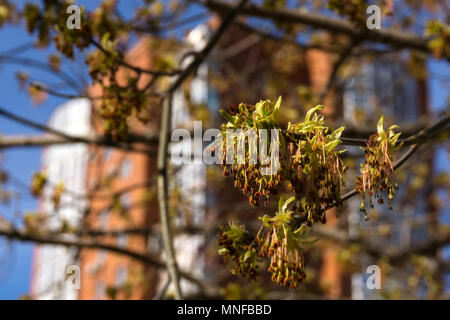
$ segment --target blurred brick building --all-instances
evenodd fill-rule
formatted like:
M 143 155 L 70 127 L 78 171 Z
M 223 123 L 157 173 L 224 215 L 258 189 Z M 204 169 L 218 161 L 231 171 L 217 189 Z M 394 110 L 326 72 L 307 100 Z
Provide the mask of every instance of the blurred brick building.
M 153 226 L 158 220 L 158 207 L 147 188 L 153 186 L 156 169 L 156 159 L 154 151 L 149 153 L 137 152 L 130 152 L 118 149 L 91 146 L 87 174 L 87 189 L 90 196 L 89 212 L 85 217 L 85 223 L 84 228 L 102 230 L 144 229 Z M 156 271 L 121 255 L 111 253 L 105 250 L 82 250 L 80 254 L 81 272 L 81 289 L 79 293 L 79 299 L 104 299 L 108 298 L 127 299 L 150 299 L 155 293 Z M 118 236 L 105 236 L 102 240 L 120 247 L 143 254 L 149 253 L 158 254 L 159 247 L 153 243 L 152 238 L 146 235 L 131 233 L 124 233 Z M 128 53 L 126 59 L 131 63 L 145 69 L 151 69 L 150 39 L 143 39 Z M 136 119 L 131 119 L 129 124 L 133 133 L 145 136 L 158 131 L 158 122 L 152 122 L 145 126 Z M 92 126 L 97 133 L 103 133 L 103 125 L 97 111 L 99 106 L 94 103 L 91 121 Z M 90 88 L 90 94 L 94 96 L 102 95 L 102 88 L 98 85 Z M 121 69 L 118 76 L 120 83 L 124 85 L 127 75 L 127 70 Z M 142 76 L 140 85 L 144 84 L 148 77 Z M 155 111 L 154 117 L 159 119 L 159 114 Z

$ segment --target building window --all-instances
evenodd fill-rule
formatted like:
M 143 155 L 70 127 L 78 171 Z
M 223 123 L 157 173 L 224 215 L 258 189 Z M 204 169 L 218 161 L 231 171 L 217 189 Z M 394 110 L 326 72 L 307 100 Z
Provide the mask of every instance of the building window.
M 128 243 L 128 236 L 126 234 L 122 234 L 117 237 L 117 245 L 122 248 L 126 248 Z
M 98 251 L 98 252 L 96 260 L 91 264 L 88 270 L 90 274 L 94 274 L 99 271 L 103 268 L 106 262 L 107 253 L 103 250 Z
M 116 176 L 117 176 L 117 170 L 114 166 L 110 166 L 106 171 L 106 178 L 112 178 Z
M 118 268 L 116 272 L 116 276 L 115 285 L 118 287 L 122 287 L 126 282 L 128 274 L 127 270 L 128 269 L 123 266 L 122 266 Z
M 131 207 L 131 199 L 129 195 L 122 195 L 121 198 L 121 203 L 124 210 L 129 210 Z
M 110 148 L 106 148 L 103 153 L 103 161 L 107 161 L 111 156 L 112 152 L 112 149 Z
M 96 160 L 97 154 L 97 152 L 92 150 L 89 150 L 88 157 L 88 161 L 92 161 L 92 162 Z
M 121 178 L 125 179 L 130 177 L 132 173 L 133 163 L 128 159 L 124 159 L 126 160 L 122 161 L 119 171 L 119 174 Z
M 148 251 L 155 254 L 161 251 L 162 246 L 161 243 L 161 239 L 159 235 L 154 234 L 150 234 L 148 237 L 147 243 Z
M 109 217 L 109 211 L 105 210 L 106 211 L 102 211 L 99 215 L 99 227 L 102 229 L 106 229 L 108 227 Z
M 105 295 L 106 290 L 106 286 L 102 281 L 98 281 L 96 285 L 95 294 L 95 299 L 103 299 Z
M 414 97 L 417 84 L 413 77 L 409 74 L 405 66 L 389 61 L 380 61 L 373 63 L 364 63 L 354 76 L 346 82 L 344 90 L 344 119 L 355 124 L 359 122 L 357 114 L 363 115 L 367 118 L 374 117 L 378 109 L 384 114 L 404 122 L 409 120 L 413 120 L 417 117 L 418 101 Z

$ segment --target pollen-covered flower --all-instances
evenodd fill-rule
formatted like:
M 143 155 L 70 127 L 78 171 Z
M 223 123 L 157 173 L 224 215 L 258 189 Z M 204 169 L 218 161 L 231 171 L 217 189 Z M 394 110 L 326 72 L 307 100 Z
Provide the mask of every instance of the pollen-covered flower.
M 304 258 L 301 250 L 295 246 L 289 246 L 288 231 L 285 227 L 280 232 L 274 225 L 265 235 L 264 241 L 261 250 L 261 255 L 266 256 L 270 258 L 270 264 L 268 270 L 272 275 L 271 279 L 283 286 L 293 288 L 297 288 L 298 286 L 306 277 L 304 270 Z
M 31 184 L 31 194 L 37 197 L 42 195 L 44 188 L 47 183 L 47 176 L 45 173 L 41 172 L 36 172 L 33 176 Z
M 232 273 L 246 278 L 250 280 L 256 280 L 258 276 L 258 264 L 260 260 L 257 250 L 255 239 L 245 228 L 245 227 L 235 222 L 231 222 L 227 225 L 221 227 L 218 235 L 219 255 L 223 256 L 225 260 L 230 263 Z
M 296 194 L 297 200 L 297 208 L 299 212 L 307 216 L 307 220 L 311 223 L 318 222 L 326 223 L 325 208 L 331 204 L 336 203 L 339 210 L 341 202 L 341 190 L 343 186 L 343 180 L 342 173 L 347 169 L 338 155 L 344 151 L 338 151 L 337 146 L 341 143 L 340 136 L 345 127 L 342 127 L 329 133 L 329 128 L 324 125 L 324 118 L 315 112 L 324 108 L 320 105 L 309 110 L 303 123 L 295 124 L 289 124 L 287 131 L 286 140 L 289 141 L 287 150 L 289 157 L 289 161 L 285 175 L 288 182 L 288 190 Z
M 305 239 L 310 228 L 303 223 L 299 228 L 293 222 L 294 219 L 293 212 L 289 207 L 295 200 L 295 195 L 285 201 L 280 197 L 278 212 L 272 217 L 265 216 L 261 218 L 263 224 L 256 238 L 259 244 L 261 256 L 270 258 L 270 263 L 268 270 L 271 274 L 271 279 L 283 286 L 291 288 L 297 288 L 300 283 L 307 277 L 304 271 L 305 262 L 303 252 L 303 246 L 316 241 L 306 241 Z
M 340 136 L 344 127 L 331 131 L 325 124 L 324 117 L 315 113 L 323 107 L 318 105 L 307 113 L 304 122 L 295 124 L 289 123 L 287 130 L 279 130 L 278 111 L 281 102 L 280 98 L 272 108 L 270 101 L 262 101 L 254 106 L 244 104 L 234 105 L 221 112 L 228 123 L 222 127 L 221 139 L 224 143 L 221 154 L 224 168 L 224 176 L 231 176 L 234 181 L 234 186 L 249 196 L 249 200 L 252 205 L 257 205 L 262 198 L 267 204 L 270 194 L 277 194 L 284 181 L 293 196 L 284 201 L 280 196 L 279 208 L 275 215 L 262 217 L 263 225 L 255 238 L 248 234 L 244 227 L 233 224 L 222 228 L 219 234 L 220 254 L 231 261 L 233 273 L 238 274 L 251 279 L 255 279 L 257 259 L 268 258 L 270 262 L 268 269 L 271 275 L 272 280 L 285 287 L 296 288 L 305 279 L 303 246 L 311 242 L 305 240 L 311 224 L 317 222 L 326 223 L 325 211 L 328 206 L 341 206 L 341 190 L 343 186 L 342 173 L 347 169 L 338 155 L 344 151 L 338 151 L 337 146 L 341 143 Z M 260 153 L 257 157 L 258 162 L 252 162 L 252 147 L 261 146 L 259 133 L 265 129 L 277 129 L 280 134 L 278 144 L 277 170 L 266 176 L 261 173 L 263 160 Z M 247 133 L 251 130 L 255 131 L 254 139 Z M 275 143 L 270 138 L 267 149 Z M 230 140 L 232 134 L 236 135 Z
M 357 185 L 356 189 L 362 196 L 362 200 L 360 209 L 368 220 L 366 201 L 367 195 L 369 199 L 369 206 L 372 210 L 374 207 L 372 196 L 376 198 L 379 205 L 384 203 L 383 194 L 387 193 L 387 201 L 390 207 L 393 199 L 398 188 L 394 173 L 392 152 L 396 151 L 401 145 L 397 141 L 401 133 L 396 133 L 392 130 L 398 126 L 391 126 L 386 132 L 383 127 L 384 117 L 383 115 L 378 122 L 377 130 L 378 132 L 370 137 L 365 149 L 365 161 L 361 166 L 361 171 L 362 175 L 357 177 Z
M 284 167 L 283 159 L 279 156 L 279 152 L 284 149 L 284 138 L 279 134 L 278 113 L 281 102 L 281 96 L 273 106 L 269 100 L 261 101 L 255 105 L 241 104 L 228 107 L 226 111 L 221 109 L 221 114 L 229 122 L 222 126 L 222 157 L 223 175 L 232 177 L 234 181 L 234 187 L 242 190 L 243 194 L 248 195 L 251 206 L 258 206 L 260 201 L 264 201 L 264 205 L 268 205 L 270 195 L 277 194 L 283 178 L 282 172 Z

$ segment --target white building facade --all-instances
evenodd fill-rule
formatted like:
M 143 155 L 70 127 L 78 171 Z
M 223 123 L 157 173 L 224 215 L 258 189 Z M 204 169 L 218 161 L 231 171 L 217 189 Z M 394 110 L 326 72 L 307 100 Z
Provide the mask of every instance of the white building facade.
M 46 222 L 46 229 L 53 230 L 59 230 L 64 225 L 78 228 L 87 205 L 85 198 L 88 157 L 88 145 L 80 143 L 56 145 L 47 147 L 43 151 L 41 170 L 46 174 L 48 181 L 39 204 L 39 210 L 48 215 Z M 39 245 L 35 247 L 31 283 L 31 298 L 44 300 L 51 299 L 69 300 L 78 298 L 79 274 L 79 266 L 77 262 L 78 249 L 59 246 Z M 91 111 L 91 105 L 89 99 L 74 99 L 62 105 L 55 110 L 48 123 L 49 127 L 73 136 L 84 136 L 91 133 L 90 117 Z M 68 191 L 62 194 L 59 208 L 55 208 L 52 198 L 55 185 L 61 182 Z

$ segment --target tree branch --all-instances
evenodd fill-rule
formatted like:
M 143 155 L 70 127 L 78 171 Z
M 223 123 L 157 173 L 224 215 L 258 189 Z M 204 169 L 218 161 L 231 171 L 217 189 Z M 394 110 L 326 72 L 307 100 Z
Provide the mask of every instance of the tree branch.
M 163 102 L 162 118 L 161 125 L 157 161 L 157 167 L 158 173 L 157 177 L 158 197 L 159 208 L 163 239 L 164 245 L 164 249 L 166 256 L 168 270 L 175 290 L 175 299 L 182 299 L 182 294 L 179 279 L 179 272 L 176 260 L 175 251 L 173 245 L 173 239 L 171 227 L 170 216 L 168 205 L 168 180 L 167 171 L 168 161 L 167 157 L 168 143 L 168 135 L 170 131 L 170 126 L 172 105 L 172 95 L 170 94 Z
M 55 145 L 71 144 L 74 143 L 74 139 L 68 139 L 64 137 L 51 134 L 46 134 L 42 135 L 0 135 L 0 149 L 22 147 L 39 147 Z M 129 133 L 126 138 L 121 142 L 130 143 L 146 143 L 152 146 L 157 144 L 159 138 L 155 135 L 150 135 L 146 136 L 132 133 Z M 91 135 L 87 136 L 76 136 L 84 141 L 75 141 L 78 142 L 82 142 L 86 141 L 86 143 L 97 145 L 105 145 L 109 143 L 114 143 L 106 136 Z
M 141 253 L 112 245 L 100 243 L 94 241 L 63 239 L 60 237 L 56 237 L 52 235 L 34 234 L 27 233 L 14 229 L 8 229 L 0 228 L 0 236 L 3 236 L 7 238 L 25 242 L 31 242 L 50 245 L 59 245 L 71 247 L 94 249 L 100 249 L 109 251 L 127 256 L 146 264 L 161 269 L 167 267 L 165 263 L 150 255 Z M 201 290 L 213 295 L 217 290 L 216 288 L 191 275 L 189 272 L 179 271 L 180 276 L 197 285 Z
M 225 11 L 228 11 L 222 22 L 220 26 L 217 30 L 209 40 L 205 47 L 199 52 L 195 53 L 195 57 L 193 61 L 189 64 L 172 84 L 167 91 L 168 92 L 173 93 L 184 81 L 191 73 L 199 67 L 204 60 L 209 54 L 218 42 L 221 37 L 226 30 L 239 12 L 245 5 L 249 0 L 240 0 L 237 5 L 229 4 Z
M 24 118 L 20 116 L 14 114 L 8 111 L 4 108 L 0 107 L 0 116 L 2 116 L 9 119 L 27 126 L 33 128 L 53 134 L 60 138 L 72 143 L 82 143 L 98 145 L 119 148 L 127 151 L 131 151 L 154 155 L 154 151 L 147 149 L 137 149 L 127 143 L 121 142 L 114 142 L 106 137 L 98 138 L 85 137 L 77 136 L 70 135 L 58 130 L 49 127 Z M 0 148 L 3 142 L 0 139 Z M 33 142 L 27 141 L 31 144 Z
M 243 8 L 242 13 L 250 16 L 268 19 L 275 21 L 281 21 L 284 23 L 297 23 L 311 26 L 317 28 L 326 30 L 334 33 L 338 32 L 353 37 L 359 36 L 363 33 L 366 40 L 382 43 L 396 47 L 413 49 L 429 53 L 431 52 L 428 46 L 428 39 L 411 34 L 391 29 L 369 30 L 362 31 L 349 22 L 345 20 L 314 12 L 297 10 L 287 8 L 279 9 L 266 9 L 260 6 L 253 4 L 249 4 Z M 197 0 L 203 5 L 215 11 L 220 12 L 231 8 L 233 6 L 225 1 L 215 0 Z
M 410 135 L 407 138 L 398 140 L 398 143 L 403 143 L 403 146 L 409 146 L 414 145 L 420 142 L 424 142 L 425 140 L 429 140 L 438 134 L 442 132 L 449 131 L 450 117 L 450 112 L 446 116 L 436 123 L 431 126 L 427 129 L 423 129 L 419 131 L 414 133 L 410 132 L 406 135 Z M 343 135 L 340 139 L 343 145 L 366 146 L 367 141 L 369 138 L 369 136 L 362 138 L 353 138 L 352 135 L 354 134 L 345 134 L 346 130 L 344 130 Z M 299 139 L 303 139 L 303 134 L 294 134 L 295 138 Z
M 64 144 L 68 144 L 76 142 L 84 142 L 96 145 L 117 146 L 107 136 L 85 136 L 68 138 L 58 135 L 50 134 L 48 135 L 14 135 L 0 136 L 0 149 L 31 146 L 44 146 Z M 341 139 L 343 145 L 365 146 L 366 142 L 369 138 L 375 132 L 371 130 L 360 129 L 352 127 L 348 127 L 344 124 L 346 128 Z M 402 136 L 408 137 L 403 139 L 399 139 L 399 142 L 403 142 L 405 146 L 415 144 L 417 136 L 426 126 L 424 121 L 412 127 L 402 128 Z M 152 145 L 158 144 L 158 136 L 153 134 L 144 135 L 133 133 L 129 133 L 123 143 L 144 143 Z M 47 131 L 48 127 L 43 128 L 40 124 L 33 123 L 32 127 L 40 130 Z M 17 122 L 27 125 L 29 120 L 20 117 L 21 120 Z M 295 135 L 300 139 L 302 135 Z M 13 114 L 8 112 L 7 117 Z M 0 107 L 0 115 L 2 110 Z M 11 120 L 17 121 L 15 118 Z
M 435 235 L 427 242 L 418 246 L 414 246 L 404 250 L 397 250 L 395 251 L 384 248 L 386 249 L 381 250 L 368 244 L 363 242 L 363 239 L 359 238 L 350 238 L 345 231 L 316 224 L 311 228 L 311 233 L 323 238 L 349 245 L 350 244 L 357 244 L 361 245 L 363 252 L 375 258 L 386 258 L 392 265 L 400 264 L 412 255 L 416 254 L 420 255 L 424 255 L 431 253 L 440 248 L 449 244 L 450 244 L 450 234 L 441 235 L 439 236 Z
M 151 70 L 138 67 L 130 64 L 124 60 L 119 58 L 117 59 L 118 63 L 131 70 L 139 74 L 142 73 L 151 75 L 156 77 L 165 76 L 175 76 L 181 72 L 182 71 L 177 69 L 168 71 L 156 70 Z M 102 47 L 102 45 L 97 42 L 93 39 L 91 39 L 91 43 L 101 51 L 105 54 L 109 56 L 110 54 L 109 52 Z

